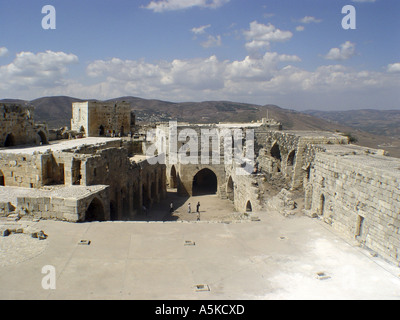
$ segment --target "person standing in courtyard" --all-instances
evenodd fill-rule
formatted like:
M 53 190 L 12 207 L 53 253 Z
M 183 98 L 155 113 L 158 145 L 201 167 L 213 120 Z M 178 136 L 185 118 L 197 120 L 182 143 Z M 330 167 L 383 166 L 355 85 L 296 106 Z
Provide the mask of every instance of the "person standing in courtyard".
M 196 211 L 199 215 L 200 211 L 200 202 L 198 202 L 196 206 Z
M 190 215 L 191 211 L 191 205 L 189 202 L 188 207 L 188 212 Z
M 173 202 L 171 202 L 170 205 L 170 213 L 172 214 L 174 210 Z

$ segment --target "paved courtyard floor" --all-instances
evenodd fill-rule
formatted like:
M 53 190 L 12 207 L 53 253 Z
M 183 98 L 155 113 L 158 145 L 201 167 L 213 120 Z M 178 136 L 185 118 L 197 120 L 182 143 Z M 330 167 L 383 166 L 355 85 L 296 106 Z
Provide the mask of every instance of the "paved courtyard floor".
M 22 234 L 12 234 L 7 237 L 0 237 L 0 299 L 164 299 L 168 300 L 191 299 L 351 299 L 400 299 L 400 268 L 371 255 L 368 251 L 342 239 L 321 221 L 298 215 L 288 219 L 275 212 L 253 212 L 261 221 L 252 221 L 232 211 L 229 201 L 218 200 L 214 195 L 182 200 L 173 216 L 167 215 L 166 202 L 153 207 L 148 217 L 136 222 L 97 222 L 77 224 L 43 220 L 36 222 L 34 227 L 44 231 L 49 237 L 45 240 L 34 239 Z M 42 274 L 42 268 L 47 265 L 54 266 L 56 288 L 47 290 L 42 287 L 42 280 L 47 274 Z M 200 222 L 186 212 L 188 200 L 196 204 L 200 199 L 202 211 Z M 79 244 L 81 240 L 91 240 L 89 245 Z

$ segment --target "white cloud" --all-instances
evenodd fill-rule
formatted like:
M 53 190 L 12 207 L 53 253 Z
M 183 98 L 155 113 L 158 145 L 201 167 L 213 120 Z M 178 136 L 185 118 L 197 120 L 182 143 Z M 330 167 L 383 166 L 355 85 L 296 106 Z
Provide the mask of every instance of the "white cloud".
M 393 64 L 389 64 L 387 67 L 387 72 L 392 73 L 400 73 L 400 63 L 395 63 Z
M 72 54 L 68 54 L 61 52 L 46 51 L 35 54 L 31 52 L 19 52 L 13 62 L 7 65 L 0 66 L 0 77 L 2 81 L 0 85 L 0 89 L 14 88 L 20 88 L 31 89 L 35 87 L 54 87 L 65 83 L 65 80 L 63 76 L 67 74 L 67 66 L 78 62 L 78 57 Z
M 346 60 L 352 57 L 356 54 L 355 48 L 355 44 L 349 41 L 347 41 L 339 46 L 341 47 L 339 48 L 331 48 L 327 55 L 325 55 L 325 59 L 332 60 Z
M 318 19 L 312 16 L 306 16 L 301 19 L 300 18 L 300 22 L 305 24 L 314 23 L 319 23 L 323 21 L 320 19 Z
M 6 56 L 8 53 L 8 49 L 5 47 L 0 47 L 0 57 Z
M 191 29 L 191 32 L 197 35 L 204 34 L 206 29 L 210 28 L 212 26 L 209 24 L 207 25 L 202 26 L 198 27 L 195 27 Z
M 205 48 L 216 47 L 221 46 L 222 42 L 221 40 L 221 36 L 219 35 L 216 36 L 208 35 L 207 40 L 200 45 Z
M 296 31 L 300 32 L 305 30 L 305 27 L 303 26 L 297 26 L 296 29 Z
M 246 44 L 246 48 L 249 50 L 255 50 L 265 48 L 269 49 L 271 42 L 283 42 L 288 40 L 292 38 L 293 34 L 289 31 L 284 31 L 277 29 L 274 25 L 270 24 L 266 25 L 256 22 L 258 21 L 254 21 L 250 23 L 250 30 L 244 32 L 245 37 L 248 41 Z
M 156 63 L 147 63 L 143 61 L 122 60 L 116 59 L 95 61 L 88 66 L 87 72 L 98 80 L 97 84 L 86 88 L 86 96 L 90 93 L 95 97 L 100 99 L 128 95 L 177 101 L 202 101 L 210 99 L 252 102 L 261 104 L 275 103 L 284 107 L 289 105 L 294 108 L 345 107 L 355 107 L 359 106 L 372 107 L 385 97 L 385 104 L 394 106 L 398 98 L 398 88 L 400 84 L 400 78 L 393 74 L 384 72 L 357 71 L 339 64 L 322 66 L 310 71 L 294 66 L 302 60 L 297 56 L 280 54 L 274 52 L 267 52 L 262 57 L 256 58 L 248 56 L 241 60 L 220 60 L 215 56 L 204 58 L 182 60 L 164 61 Z
M 217 8 L 222 6 L 231 0 L 161 0 L 159 1 L 152 1 L 146 6 L 144 8 L 158 12 L 170 11 L 186 9 L 194 7 L 211 8 Z
M 300 61 L 300 57 L 268 52 L 261 58 L 252 58 L 248 56 L 242 61 L 220 61 L 215 55 L 207 58 L 190 59 L 186 60 L 176 59 L 170 62 L 164 61 L 153 64 L 140 61 L 114 59 L 108 60 L 99 60 L 92 63 L 87 67 L 87 74 L 99 80 L 98 87 L 103 89 L 101 98 L 113 97 L 108 93 L 118 91 L 120 95 L 137 95 L 145 97 L 151 97 L 152 93 L 159 98 L 181 100 L 203 99 L 209 96 L 227 99 L 230 94 L 241 94 L 247 86 L 252 87 L 259 82 L 271 81 L 281 68 L 286 66 L 290 63 Z M 243 85 L 243 89 L 239 88 Z
M 297 66 L 301 60 L 298 56 L 267 52 L 263 56 L 257 57 L 248 56 L 237 60 L 221 60 L 213 55 L 207 58 L 185 59 L 177 59 L 170 61 L 159 61 L 150 63 L 143 60 L 124 60 L 117 58 L 93 61 L 87 65 L 86 73 L 89 79 L 80 78 L 73 81 L 67 78 L 69 64 L 78 63 L 78 58 L 70 54 L 49 51 L 36 54 L 25 52 L 18 54 L 12 63 L 0 67 L 0 76 L 3 80 L 0 84 L 0 96 L 28 99 L 51 95 L 67 95 L 85 99 L 91 98 L 108 99 L 128 95 L 172 101 L 189 101 L 222 100 L 238 101 L 261 104 L 274 103 L 283 107 L 300 108 L 340 108 L 374 107 L 391 108 L 398 106 L 398 89 L 400 85 L 400 77 L 393 72 L 400 72 L 400 63 L 394 63 L 387 66 L 387 72 L 372 72 L 367 70 L 357 71 L 339 64 L 318 67 L 314 70 L 306 70 Z

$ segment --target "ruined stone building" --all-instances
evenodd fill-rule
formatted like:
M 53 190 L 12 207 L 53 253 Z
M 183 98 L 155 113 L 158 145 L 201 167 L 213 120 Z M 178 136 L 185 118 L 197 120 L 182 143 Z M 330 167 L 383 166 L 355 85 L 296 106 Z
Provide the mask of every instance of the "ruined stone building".
M 19 145 L 36 144 L 46 144 L 48 141 L 48 130 L 46 125 L 35 123 L 33 116 L 33 107 L 14 104 L 0 104 L 0 116 L 1 120 L 0 133 L 0 147 L 7 147 Z
M 263 121 L 257 123 L 239 124 L 201 125 L 177 124 L 175 131 L 172 135 L 165 134 L 166 125 L 159 126 L 159 132 L 166 141 L 165 146 L 168 154 L 169 139 L 178 137 L 178 151 L 187 143 L 184 138 L 191 130 L 201 137 L 200 131 L 206 129 L 206 133 L 216 128 L 234 130 L 240 128 L 243 132 L 247 129 L 253 129 L 254 133 L 254 169 L 251 174 L 238 170 L 242 168 L 247 160 L 244 147 L 242 157 L 239 161 L 224 162 L 224 145 L 224 139 L 219 140 L 220 145 L 219 162 L 212 163 L 212 141 L 203 140 L 191 145 L 197 148 L 194 161 L 187 163 L 181 161 L 167 164 L 167 177 L 169 185 L 176 188 L 181 195 L 193 196 L 202 192 L 216 193 L 223 199 L 231 200 L 236 210 L 242 212 L 277 210 L 286 216 L 294 213 L 298 206 L 296 195 L 301 197 L 304 204 L 302 211 L 307 215 L 321 219 L 341 234 L 376 252 L 386 259 L 396 263 L 400 263 L 400 160 L 386 156 L 383 151 L 348 144 L 348 138 L 338 133 L 311 131 L 286 131 L 275 125 L 272 126 Z M 210 163 L 199 161 L 203 150 L 209 150 Z M 186 155 L 190 157 L 189 151 Z
M 125 136 L 134 131 L 135 121 L 135 116 L 131 109 L 129 104 L 125 102 L 116 102 L 87 101 L 73 103 L 72 108 L 71 130 L 82 133 L 85 137 L 120 136 Z
M 73 104 L 72 130 L 84 133 L 85 139 L 53 141 L 48 145 L 25 147 L 10 147 L 23 141 L 35 144 L 33 140 L 24 140 L 16 125 L 35 134 L 39 132 L 24 108 L 15 106 L 4 116 L 2 130 L 4 148 L 0 149 L 0 212 L 6 213 L 14 210 L 44 218 L 52 218 L 74 222 L 98 220 L 133 220 L 141 213 L 143 206 L 149 207 L 167 196 L 167 187 L 176 189 L 181 196 L 188 197 L 201 194 L 215 194 L 232 202 L 237 212 L 278 211 L 286 216 L 298 212 L 320 219 L 349 239 L 354 239 L 391 262 L 400 263 L 400 160 L 388 157 L 381 151 L 348 144 L 348 138 L 338 133 L 283 130 L 281 124 L 269 119 L 251 123 L 192 124 L 182 123 L 165 123 L 152 126 L 154 131 L 145 142 L 125 137 L 110 137 L 111 132 L 122 136 L 133 128 L 134 119 L 128 105 L 97 102 Z M 13 139 L 5 137 L 13 133 Z

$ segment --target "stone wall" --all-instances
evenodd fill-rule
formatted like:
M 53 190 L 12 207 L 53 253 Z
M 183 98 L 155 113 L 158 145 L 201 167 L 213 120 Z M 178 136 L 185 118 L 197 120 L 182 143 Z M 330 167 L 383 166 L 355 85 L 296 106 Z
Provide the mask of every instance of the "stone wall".
M 400 263 L 400 160 L 393 158 L 385 157 L 370 149 L 354 146 L 324 146 L 325 152 L 317 152 L 310 173 L 309 189 L 306 195 L 306 202 L 310 204 L 308 212 L 311 216 L 319 216 L 336 230 L 350 239 L 356 239 L 362 244 L 389 260 Z
M 0 147 L 10 147 L 19 145 L 36 144 L 48 144 L 48 130 L 46 124 L 38 124 L 34 122 L 33 115 L 34 108 L 30 106 L 25 106 L 13 104 L 0 104 Z
M 31 215 L 37 218 L 48 219 L 53 219 L 71 222 L 87 221 L 90 217 L 87 217 L 89 206 L 94 202 L 99 202 L 99 207 L 97 210 L 97 220 L 110 220 L 109 201 L 109 190 L 108 186 L 97 186 L 89 188 L 79 186 L 69 187 L 59 188 L 55 190 L 42 190 L 33 194 L 28 194 L 17 198 L 17 208 L 26 214 Z
M 342 144 L 348 144 L 348 138 L 341 135 L 328 132 L 287 131 L 271 131 L 266 135 L 265 139 L 262 143 L 262 148 L 257 159 L 259 166 L 259 170 L 267 174 L 268 178 L 276 181 L 282 187 L 293 190 L 302 188 L 304 177 L 308 174 L 308 170 L 315 154 L 313 146 L 319 144 L 327 144 L 331 145 Z
M 31 188 L 36 188 L 44 185 L 43 166 L 42 155 L 33 154 L 0 153 L 0 169 L 1 185 L 6 186 L 13 186 Z
M 0 185 L 7 187 L 20 187 L 34 189 L 57 185 L 67 187 L 107 185 L 109 189 L 109 196 L 102 204 L 107 207 L 109 220 L 135 219 L 136 215 L 141 213 L 144 205 L 148 208 L 166 196 L 166 172 L 165 165 L 157 164 L 152 166 L 144 156 L 135 156 L 131 154 L 137 149 L 133 141 L 124 141 L 114 138 L 86 138 L 56 143 L 45 147 L 9 150 L 0 151 Z M 28 210 L 40 203 L 43 210 L 43 205 L 38 198 L 32 197 L 28 202 L 24 201 L 29 206 Z M 46 209 L 46 216 L 56 217 L 56 210 Z
M 129 134 L 133 129 L 135 125 L 135 118 L 131 112 L 130 105 L 125 102 L 114 102 L 89 101 L 83 102 L 73 103 L 72 110 L 71 129 L 74 131 L 79 132 L 88 137 L 111 136 L 123 136 Z

